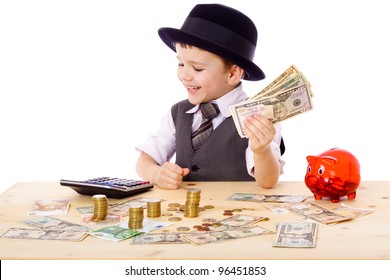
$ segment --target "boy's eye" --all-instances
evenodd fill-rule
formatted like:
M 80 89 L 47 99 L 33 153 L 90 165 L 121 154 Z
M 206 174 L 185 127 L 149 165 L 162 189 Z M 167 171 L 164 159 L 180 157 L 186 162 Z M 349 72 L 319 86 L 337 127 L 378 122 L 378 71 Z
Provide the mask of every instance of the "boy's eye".
M 178 64 L 179 67 L 183 67 L 185 65 L 182 63 L 178 63 Z
M 194 67 L 194 69 L 196 72 L 200 72 L 204 70 L 199 68 Z

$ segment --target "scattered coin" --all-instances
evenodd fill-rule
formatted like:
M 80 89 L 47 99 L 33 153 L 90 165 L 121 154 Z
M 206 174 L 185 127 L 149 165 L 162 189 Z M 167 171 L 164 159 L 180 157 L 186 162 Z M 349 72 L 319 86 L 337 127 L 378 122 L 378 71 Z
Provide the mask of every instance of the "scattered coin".
M 205 218 L 201 220 L 203 221 L 201 222 L 208 223 L 215 223 L 217 220 L 213 218 Z
M 180 205 L 180 203 L 171 203 L 167 205 L 169 206 L 167 207 L 179 207 Z
M 161 215 L 163 216 L 168 216 L 166 217 L 170 216 L 173 216 L 173 214 L 168 212 L 166 212 Z
M 171 217 L 167 219 L 170 221 L 180 221 L 183 219 L 179 217 Z
M 189 227 L 181 226 L 183 227 L 179 227 L 178 226 L 177 231 L 188 231 L 191 229 Z
M 212 209 L 215 207 L 212 205 L 206 205 L 205 204 L 204 209 Z

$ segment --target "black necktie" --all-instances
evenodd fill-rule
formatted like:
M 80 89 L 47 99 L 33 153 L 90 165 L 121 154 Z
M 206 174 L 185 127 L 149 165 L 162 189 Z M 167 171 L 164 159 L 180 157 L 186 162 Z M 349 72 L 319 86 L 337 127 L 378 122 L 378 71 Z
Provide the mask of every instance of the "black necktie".
M 195 151 L 205 142 L 212 132 L 213 128 L 212 127 L 212 119 L 216 117 L 219 113 L 219 110 L 217 105 L 213 103 L 202 103 L 199 105 L 202 115 L 202 122 L 200 126 L 192 135 L 192 144 L 193 148 Z

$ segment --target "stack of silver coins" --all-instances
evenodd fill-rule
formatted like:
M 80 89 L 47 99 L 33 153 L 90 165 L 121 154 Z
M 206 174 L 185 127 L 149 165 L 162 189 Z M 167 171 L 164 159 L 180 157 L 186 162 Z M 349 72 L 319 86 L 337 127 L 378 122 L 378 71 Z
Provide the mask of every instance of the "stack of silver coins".
M 93 221 L 98 222 L 102 221 L 106 218 L 108 209 L 108 201 L 106 196 L 101 194 L 97 194 L 92 197 L 94 204 L 94 210 L 93 215 L 91 219 Z
M 187 190 L 187 194 L 185 208 L 185 212 L 184 216 L 189 218 L 198 217 L 199 215 L 199 207 L 201 190 L 200 189 L 192 188 L 188 188 Z
M 129 216 L 128 227 L 131 229 L 139 229 L 143 227 L 144 211 L 144 209 L 142 205 L 131 205 L 129 209 Z
M 149 200 L 151 201 L 147 201 L 147 217 L 153 218 L 160 217 L 161 215 L 161 201 L 159 200 Z

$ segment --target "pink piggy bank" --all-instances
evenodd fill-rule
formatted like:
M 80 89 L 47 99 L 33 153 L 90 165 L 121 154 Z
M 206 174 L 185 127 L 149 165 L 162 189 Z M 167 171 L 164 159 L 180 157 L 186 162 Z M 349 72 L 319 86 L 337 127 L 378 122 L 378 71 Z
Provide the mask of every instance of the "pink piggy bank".
M 316 156 L 307 156 L 308 165 L 305 177 L 305 183 L 306 185 L 314 195 L 315 200 L 320 200 L 324 197 L 329 197 L 332 202 L 335 203 L 340 201 L 340 197 L 346 196 L 350 199 L 354 199 L 356 196 L 356 190 L 360 183 L 360 166 L 358 161 L 352 154 L 347 151 L 342 149 L 334 148 Z

